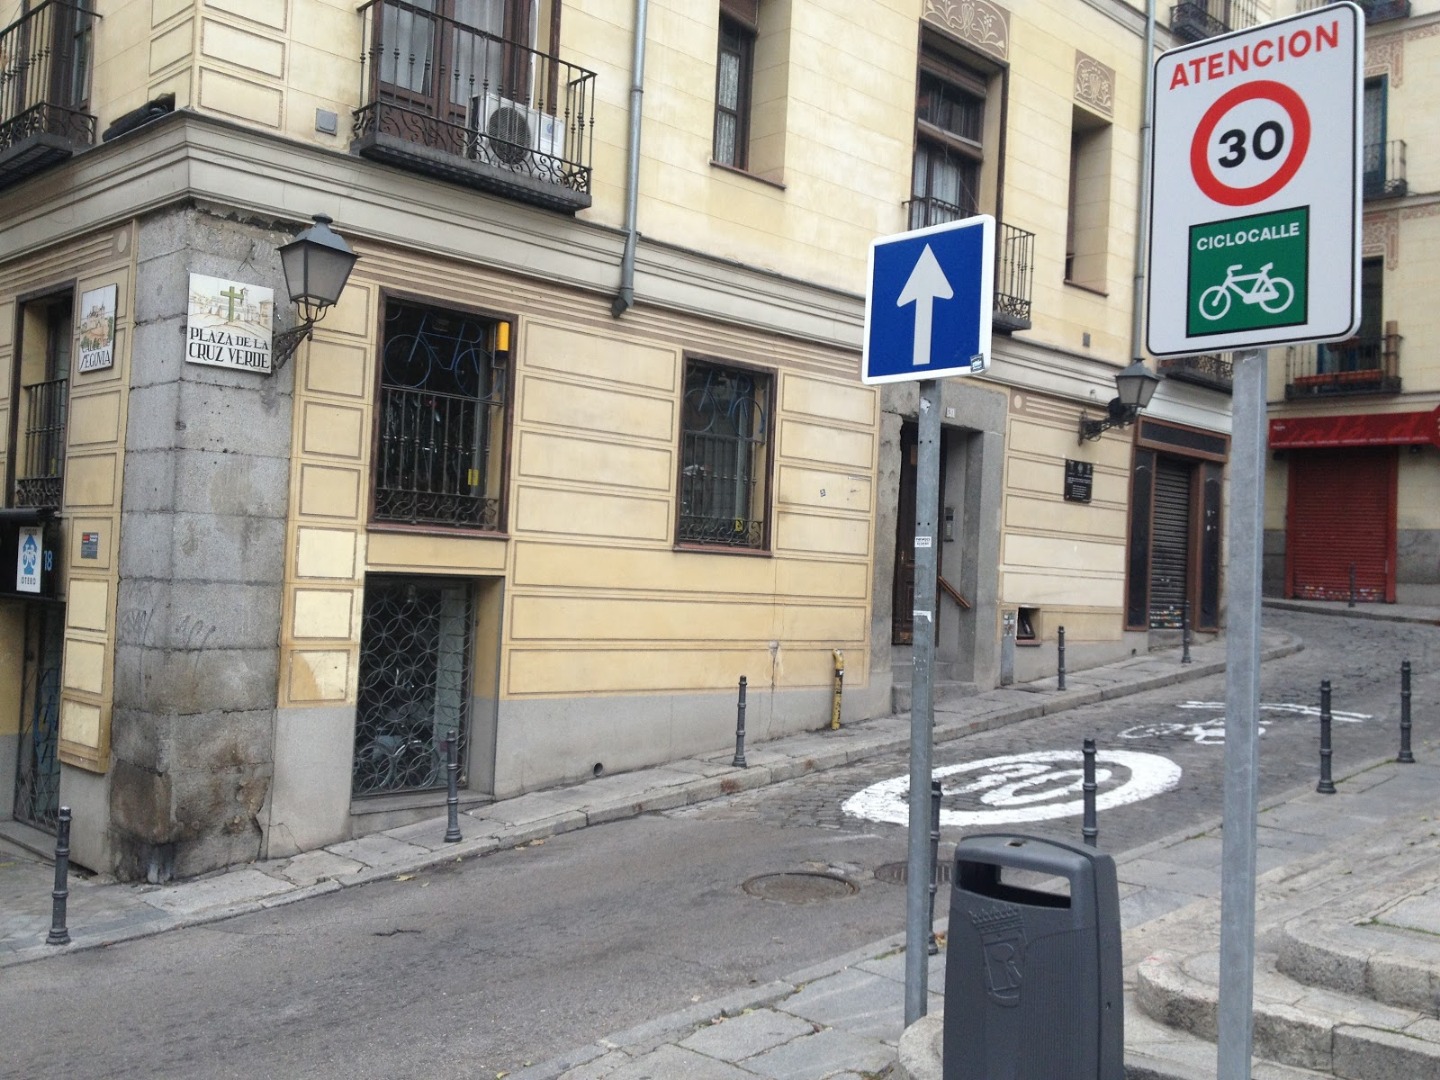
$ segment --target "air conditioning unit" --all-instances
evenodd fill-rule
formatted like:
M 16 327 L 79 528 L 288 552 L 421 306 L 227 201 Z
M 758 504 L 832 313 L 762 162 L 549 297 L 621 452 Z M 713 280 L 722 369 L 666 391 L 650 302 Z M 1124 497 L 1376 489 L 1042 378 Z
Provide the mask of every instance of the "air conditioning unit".
M 472 96 L 470 107 L 470 151 L 473 158 L 502 168 L 533 173 L 558 173 L 562 170 L 565 149 L 564 124 L 560 118 L 494 93 Z

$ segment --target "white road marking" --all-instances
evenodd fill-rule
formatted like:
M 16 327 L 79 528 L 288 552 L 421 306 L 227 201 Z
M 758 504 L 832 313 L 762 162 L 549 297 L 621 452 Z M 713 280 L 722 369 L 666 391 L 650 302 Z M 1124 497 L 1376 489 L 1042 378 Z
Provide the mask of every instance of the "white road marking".
M 942 795 L 978 797 L 979 802 L 995 809 L 967 810 L 946 808 L 942 799 L 941 826 L 958 827 L 1010 824 L 1082 815 L 1082 794 L 1084 756 L 1078 751 L 1054 750 L 1001 756 L 936 768 L 931 776 L 942 781 Z M 1105 810 L 1152 797 L 1177 787 L 1183 771 L 1178 765 L 1163 756 L 1139 752 L 1099 750 L 1096 756 L 1097 810 Z M 843 812 L 861 819 L 908 824 L 909 776 L 902 776 L 871 785 L 845 800 Z M 1103 787 L 1126 770 L 1130 777 L 1111 788 Z

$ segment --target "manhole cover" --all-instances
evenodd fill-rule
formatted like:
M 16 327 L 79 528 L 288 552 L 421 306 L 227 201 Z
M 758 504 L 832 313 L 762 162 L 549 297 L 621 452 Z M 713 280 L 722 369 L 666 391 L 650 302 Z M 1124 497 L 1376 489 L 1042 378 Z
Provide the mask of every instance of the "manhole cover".
M 744 882 L 742 888 L 749 894 L 763 899 L 792 904 L 803 904 L 838 899 L 854 895 L 859 890 L 853 883 L 839 876 L 817 872 L 784 872 L 756 876 Z
M 878 881 L 894 884 L 905 884 L 908 880 L 908 862 L 903 861 L 883 864 L 875 868 L 874 875 Z M 943 860 L 938 867 L 937 884 L 950 884 L 952 877 L 953 863 Z

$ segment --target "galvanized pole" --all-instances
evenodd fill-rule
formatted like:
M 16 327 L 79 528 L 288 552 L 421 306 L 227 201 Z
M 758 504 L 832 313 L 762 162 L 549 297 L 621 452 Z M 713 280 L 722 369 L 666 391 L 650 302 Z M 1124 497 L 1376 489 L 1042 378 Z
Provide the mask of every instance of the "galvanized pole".
M 913 651 L 910 784 L 909 791 L 905 988 L 905 1023 L 907 1027 L 926 1015 L 928 1007 L 927 909 L 930 854 L 928 836 L 933 714 L 932 680 L 935 640 L 934 615 L 937 583 L 936 514 L 939 499 L 940 385 L 936 379 L 920 380 L 916 485 L 915 572 L 912 647 Z
M 1398 763 L 1415 763 L 1411 745 L 1412 730 L 1411 707 L 1411 663 L 1408 659 L 1402 662 L 1401 671 L 1401 693 L 1400 750 L 1397 759 Z
M 1261 572 L 1266 450 L 1267 351 L 1249 349 L 1238 356 L 1234 367 L 1230 496 L 1225 745 L 1222 856 L 1221 939 L 1219 981 L 1217 1080 L 1250 1080 L 1252 1073 L 1255 930 L 1256 836 L 1259 773 L 1258 726 L 1260 680 Z
M 1097 786 L 1095 769 L 1096 753 L 1096 744 L 1094 738 L 1085 738 L 1083 742 L 1082 819 L 1082 839 L 1087 846 L 1097 846 L 1098 838 L 1098 829 L 1096 803 Z
M 71 823 L 71 811 L 69 807 L 59 807 L 52 900 L 52 925 L 46 939 L 46 945 L 67 945 L 71 940 L 66 924 L 67 918 L 69 846 Z

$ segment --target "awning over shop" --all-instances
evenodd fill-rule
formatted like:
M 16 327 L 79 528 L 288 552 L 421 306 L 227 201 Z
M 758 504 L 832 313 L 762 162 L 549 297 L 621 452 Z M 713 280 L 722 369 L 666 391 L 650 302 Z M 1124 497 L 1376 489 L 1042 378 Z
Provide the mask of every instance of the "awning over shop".
M 1440 405 L 1435 410 L 1420 412 L 1354 414 L 1297 418 L 1287 417 L 1271 419 L 1269 429 L 1269 447 L 1273 450 L 1291 449 L 1392 446 L 1422 444 L 1440 446 Z

